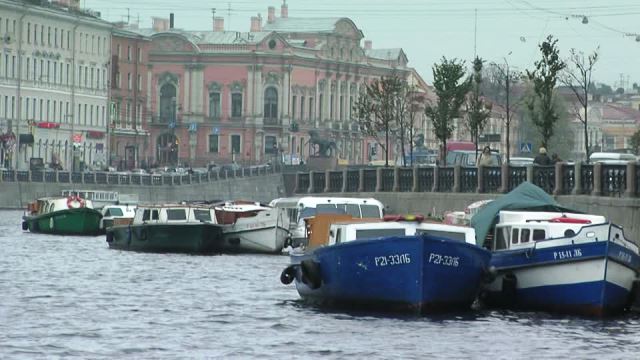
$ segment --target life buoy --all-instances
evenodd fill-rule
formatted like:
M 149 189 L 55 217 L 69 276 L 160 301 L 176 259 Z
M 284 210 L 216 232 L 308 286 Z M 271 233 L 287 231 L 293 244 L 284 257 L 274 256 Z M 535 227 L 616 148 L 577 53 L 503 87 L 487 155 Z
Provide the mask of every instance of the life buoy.
M 29 227 L 27 222 L 25 221 L 23 221 L 22 224 L 22 230 L 24 231 L 28 230 Z
M 67 198 L 67 205 L 69 209 L 77 208 L 81 208 L 85 207 L 85 200 L 76 195 L 72 195 Z

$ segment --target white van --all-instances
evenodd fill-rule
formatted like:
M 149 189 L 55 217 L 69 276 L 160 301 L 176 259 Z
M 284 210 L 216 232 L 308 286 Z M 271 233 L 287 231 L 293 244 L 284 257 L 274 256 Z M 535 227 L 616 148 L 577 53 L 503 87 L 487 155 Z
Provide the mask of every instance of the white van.
M 593 163 L 616 164 L 626 164 L 629 162 L 633 162 L 637 161 L 636 155 L 624 153 L 604 152 L 595 152 L 590 155 L 589 160 Z
M 291 246 L 296 247 L 302 245 L 306 242 L 306 231 L 304 219 L 312 217 L 319 213 L 326 213 L 349 214 L 356 218 L 382 218 L 384 206 L 380 201 L 372 198 L 325 197 L 320 197 L 307 196 L 303 197 L 279 198 L 271 201 L 270 206 L 280 209 L 289 220 L 290 229 Z

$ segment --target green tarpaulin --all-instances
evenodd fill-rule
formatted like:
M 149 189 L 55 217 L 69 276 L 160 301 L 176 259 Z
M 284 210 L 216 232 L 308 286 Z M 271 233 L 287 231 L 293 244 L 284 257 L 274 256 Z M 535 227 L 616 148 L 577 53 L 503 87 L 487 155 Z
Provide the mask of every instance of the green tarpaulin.
M 502 210 L 518 210 L 541 211 L 553 211 L 579 213 L 579 211 L 563 207 L 555 201 L 552 197 L 539 187 L 528 182 L 524 182 L 507 194 L 487 204 L 479 210 L 475 216 L 471 219 L 470 223 L 476 232 L 476 241 L 478 246 L 482 246 L 489 232 L 496 222 L 498 213 Z

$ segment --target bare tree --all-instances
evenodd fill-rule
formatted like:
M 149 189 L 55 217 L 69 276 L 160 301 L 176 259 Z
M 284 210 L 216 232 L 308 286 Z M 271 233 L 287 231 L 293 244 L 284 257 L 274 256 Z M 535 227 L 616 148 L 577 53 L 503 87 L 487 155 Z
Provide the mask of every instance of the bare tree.
M 570 52 L 569 64 L 560 80 L 563 84 L 570 88 L 575 95 L 578 102 L 572 102 L 574 109 L 574 113 L 583 125 L 585 147 L 586 161 L 589 162 L 590 151 L 588 127 L 588 96 L 592 83 L 591 79 L 593 67 L 597 63 L 599 56 L 599 46 L 594 51 L 585 58 L 584 52 L 579 52 L 572 48 Z

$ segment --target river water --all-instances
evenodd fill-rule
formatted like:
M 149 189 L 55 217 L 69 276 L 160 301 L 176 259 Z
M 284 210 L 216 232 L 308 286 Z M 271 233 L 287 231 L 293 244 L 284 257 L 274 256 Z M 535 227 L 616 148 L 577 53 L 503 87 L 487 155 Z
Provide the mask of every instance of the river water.
M 280 283 L 279 274 L 289 261 L 286 256 L 246 255 L 195 256 L 171 254 L 148 254 L 109 250 L 104 237 L 64 237 L 23 233 L 20 226 L 22 212 L 2 210 L 0 216 L 0 358 L 139 358 L 309 359 L 313 358 L 334 359 L 457 359 L 476 358 L 501 359 L 544 358 L 607 359 L 640 359 L 640 315 L 631 315 L 605 320 L 486 310 L 436 316 L 423 317 L 325 311 L 302 304 L 293 285 L 285 286 Z

